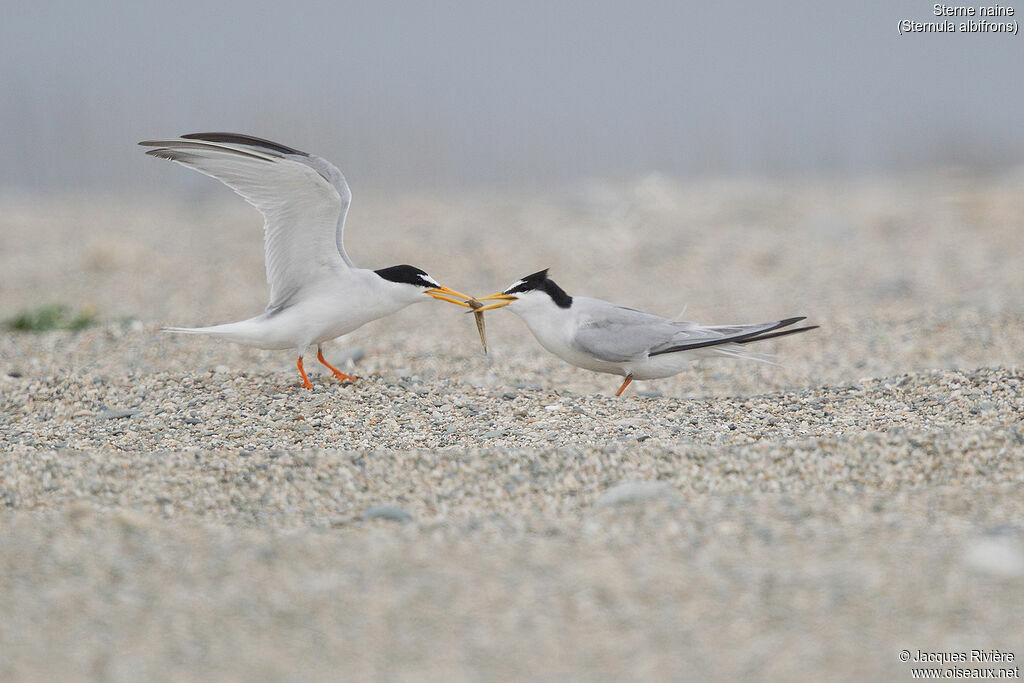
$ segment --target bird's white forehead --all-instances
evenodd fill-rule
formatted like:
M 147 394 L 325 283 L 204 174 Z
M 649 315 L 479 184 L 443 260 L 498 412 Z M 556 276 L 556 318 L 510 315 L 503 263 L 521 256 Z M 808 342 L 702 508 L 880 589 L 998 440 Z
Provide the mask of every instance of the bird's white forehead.
M 420 279 L 436 287 L 442 286 L 434 279 L 430 276 L 426 274 L 421 274 Z
M 523 279 L 519 279 L 507 287 L 505 291 L 508 291 L 513 289 L 521 285 L 525 282 Z

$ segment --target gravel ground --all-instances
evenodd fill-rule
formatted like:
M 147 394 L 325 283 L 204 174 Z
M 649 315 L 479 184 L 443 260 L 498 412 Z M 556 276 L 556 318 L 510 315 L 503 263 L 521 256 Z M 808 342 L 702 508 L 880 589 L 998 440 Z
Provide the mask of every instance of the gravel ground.
M 201 202 L 0 195 L 0 318 L 50 302 L 96 313 L 99 324 L 80 332 L 0 333 L 0 678 L 7 680 L 100 679 L 607 679 L 911 679 L 899 652 L 999 649 L 1024 658 L 1024 378 L 1019 361 L 1024 342 L 1024 174 L 978 179 L 951 172 L 926 176 L 791 182 L 677 182 L 657 176 L 630 183 L 589 183 L 547 195 L 356 196 L 347 237 L 352 259 L 372 267 L 412 262 L 455 289 L 486 295 L 545 265 L 565 289 L 660 313 L 707 322 L 749 322 L 804 314 L 822 329 L 762 345 L 780 364 L 708 360 L 671 379 L 635 383 L 617 400 L 618 378 L 577 370 L 544 353 L 512 313 L 487 314 L 491 355 L 480 354 L 473 318 L 439 302 L 414 307 L 333 343 L 327 357 L 362 377 L 352 386 L 313 372 L 314 391 L 302 390 L 290 355 L 161 334 L 160 325 L 209 325 L 261 311 L 265 297 L 258 215 L 215 185 Z

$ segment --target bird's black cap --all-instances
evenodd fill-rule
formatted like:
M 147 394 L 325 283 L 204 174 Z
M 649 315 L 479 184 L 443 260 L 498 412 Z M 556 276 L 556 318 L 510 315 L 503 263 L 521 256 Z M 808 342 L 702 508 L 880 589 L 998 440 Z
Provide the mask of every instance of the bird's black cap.
M 512 295 L 537 290 L 543 291 L 549 295 L 556 305 L 562 308 L 570 308 L 573 299 L 553 281 L 547 277 L 548 270 L 547 268 L 522 278 L 502 293 Z
M 426 288 L 434 288 L 439 286 L 426 272 L 416 267 L 409 265 L 397 265 L 373 271 L 378 275 L 385 280 L 398 283 L 409 284 Z

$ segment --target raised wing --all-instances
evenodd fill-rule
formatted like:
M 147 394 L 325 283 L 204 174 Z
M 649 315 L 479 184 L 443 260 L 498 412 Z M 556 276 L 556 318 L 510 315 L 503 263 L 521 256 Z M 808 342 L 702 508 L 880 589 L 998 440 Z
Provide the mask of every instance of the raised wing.
M 352 197 L 342 173 L 327 160 L 270 141 L 234 133 L 199 133 L 166 140 L 143 141 L 138 144 L 152 148 L 147 154 L 177 162 L 223 182 L 260 211 L 264 217 L 266 276 L 271 291 L 267 311 L 283 307 L 295 293 L 307 284 L 329 273 L 341 274 L 354 267 L 344 250 L 343 241 L 344 220 Z
M 643 359 L 651 356 L 729 344 L 741 344 L 808 330 L 814 327 L 807 327 L 779 332 L 773 332 L 805 318 L 799 317 L 761 324 L 708 326 L 687 322 L 677 322 L 631 309 L 620 307 L 598 300 L 584 300 L 578 297 L 574 300 L 580 304 L 580 323 L 573 342 L 578 349 L 607 362 L 623 362 Z

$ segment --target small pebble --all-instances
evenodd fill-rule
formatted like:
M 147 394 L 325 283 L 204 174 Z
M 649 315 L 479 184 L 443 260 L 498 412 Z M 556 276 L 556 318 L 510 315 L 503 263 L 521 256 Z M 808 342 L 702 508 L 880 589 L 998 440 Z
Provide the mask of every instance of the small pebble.
M 368 506 L 363 513 L 363 519 L 368 521 L 375 519 L 381 519 L 389 521 L 404 522 L 408 522 L 412 520 L 412 515 L 403 509 L 394 505 L 382 504 Z
M 594 502 L 595 506 L 612 506 L 647 502 L 658 499 L 669 499 L 679 496 L 667 483 L 658 481 L 632 481 L 618 484 L 604 491 Z
M 138 409 L 113 409 L 109 408 L 96 415 L 96 419 L 104 420 L 119 419 L 131 417 L 139 413 Z

